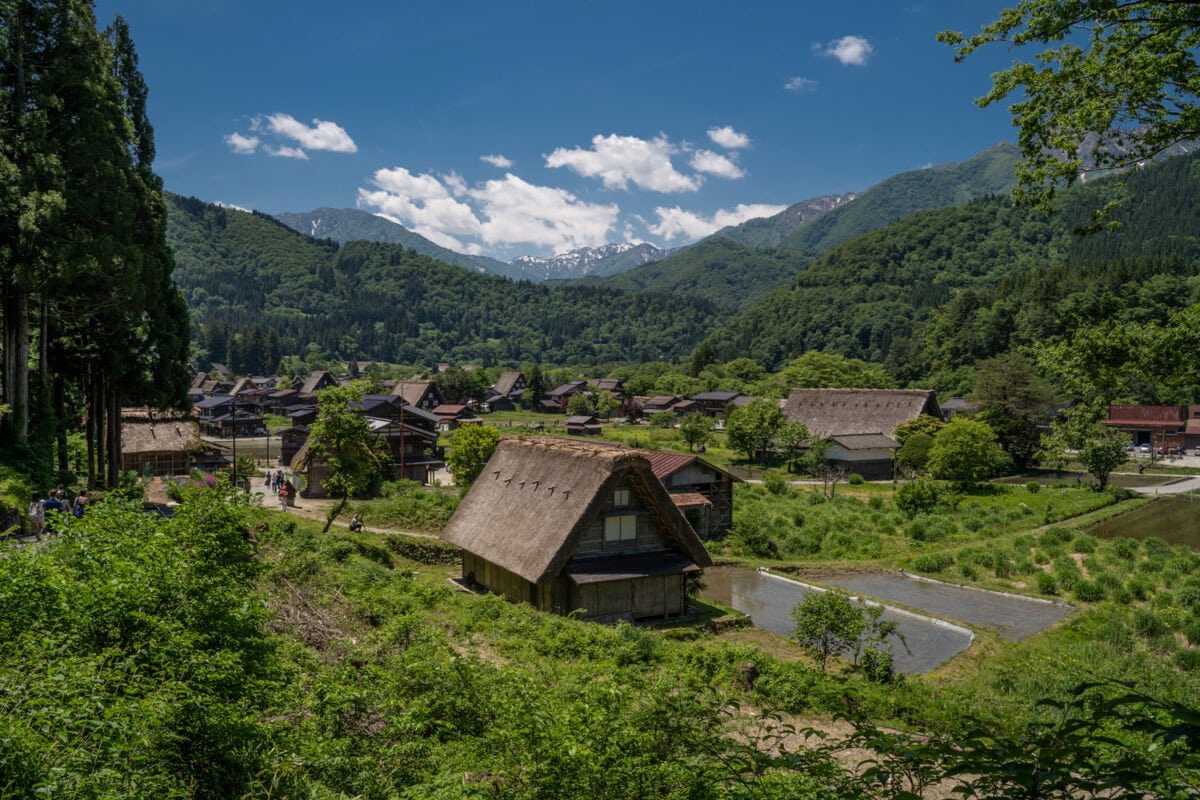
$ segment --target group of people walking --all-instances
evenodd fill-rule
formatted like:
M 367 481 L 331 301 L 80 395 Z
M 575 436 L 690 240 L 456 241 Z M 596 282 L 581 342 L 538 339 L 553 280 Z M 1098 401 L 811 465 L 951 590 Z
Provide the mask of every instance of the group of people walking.
M 270 491 L 278 495 L 280 506 L 280 510 L 286 512 L 290 493 L 294 490 L 281 469 L 267 474 L 266 483 Z
M 87 491 L 80 491 L 73 499 L 63 485 L 50 489 L 46 499 L 42 499 L 40 492 L 33 492 L 27 515 L 36 540 L 40 542 L 44 532 L 48 535 L 56 533 L 56 516 L 68 513 L 77 518 L 84 516 L 89 502 Z

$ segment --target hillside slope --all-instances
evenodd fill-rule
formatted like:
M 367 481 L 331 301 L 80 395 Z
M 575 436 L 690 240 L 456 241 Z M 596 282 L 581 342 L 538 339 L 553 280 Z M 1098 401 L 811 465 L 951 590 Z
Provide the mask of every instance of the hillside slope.
M 607 288 L 538 285 L 472 272 L 434 260 L 401 246 L 357 241 L 342 245 L 301 235 L 268 216 L 218 207 L 195 199 L 170 195 L 168 236 L 176 256 L 175 279 L 187 297 L 196 327 L 213 321 L 229 326 L 235 335 L 261 325 L 277 331 L 283 354 L 301 354 L 313 348 L 332 357 L 432 364 L 441 361 L 489 363 L 518 361 L 567 362 L 675 359 L 687 353 L 722 315 L 714 305 L 700 300 L 627 293 Z
M 516 278 L 524 277 L 519 269 L 514 269 L 504 262 L 483 256 L 474 256 L 460 253 L 441 246 L 399 224 L 373 213 L 355 209 L 338 209 L 325 207 L 306 212 L 286 212 L 273 215 L 280 222 L 298 232 L 314 238 L 328 238 L 340 243 L 355 241 L 368 241 L 401 245 L 448 264 L 472 270 Z
M 1153 261 L 1138 268 L 1139 274 L 1153 275 L 1157 270 L 1179 274 L 1200 258 L 1200 233 L 1194 223 L 1200 208 L 1200 157 L 1190 155 L 1156 163 L 1126 177 L 1123 185 L 1113 180 L 1098 181 L 1063 193 L 1059 212 L 1051 217 L 997 197 L 983 198 L 962 207 L 923 212 L 843 244 L 810 263 L 788 287 L 777 289 L 715 330 L 707 341 L 719 360 L 749 355 L 770 368 L 806 350 L 826 350 L 873 361 L 902 358 L 931 314 L 974 314 L 984 297 L 1006 284 L 1015 285 L 1029 276 L 1057 270 L 1062 273 L 1107 269 L 1109 263 L 1121 260 Z M 977 349 L 965 351 L 963 363 L 1004 351 L 1019 323 L 1020 308 L 1007 308 L 993 319 L 973 316 L 983 340 Z M 1072 232 L 1089 221 L 1091 210 L 1118 195 L 1125 200 L 1115 217 L 1121 229 L 1084 237 Z M 947 325 L 945 337 L 957 341 L 965 336 L 961 320 Z M 1052 326 L 1037 329 L 1048 335 L 1059 330 Z

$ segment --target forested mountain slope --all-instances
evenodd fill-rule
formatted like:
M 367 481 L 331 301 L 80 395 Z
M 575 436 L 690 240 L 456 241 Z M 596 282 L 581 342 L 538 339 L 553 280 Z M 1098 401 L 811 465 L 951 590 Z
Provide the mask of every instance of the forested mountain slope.
M 258 327 L 276 331 L 282 354 L 302 354 L 314 348 L 330 356 L 414 363 L 527 361 L 560 362 L 674 359 L 686 354 L 721 316 L 716 306 L 698 299 L 624 293 L 614 289 L 579 286 L 546 286 L 469 272 L 395 245 L 361 242 L 342 245 L 301 235 L 266 215 L 222 208 L 190 198 L 169 196 L 169 237 L 177 262 L 175 278 L 189 302 L 199 340 L 203 340 L 205 328 L 220 324 L 236 338 Z
M 772 289 L 788 282 L 803 263 L 791 252 L 757 249 L 723 238 L 713 238 L 698 243 L 662 260 L 641 266 L 611 277 L 586 281 L 592 285 L 629 291 L 651 291 L 696 296 L 718 305 L 741 307 L 755 302 Z
M 1127 176 L 1123 184 L 1111 179 L 1063 192 L 1059 213 L 1051 217 L 1000 198 L 982 198 L 965 206 L 920 213 L 848 242 L 812 262 L 789 287 L 778 289 L 717 329 L 706 342 L 719 360 L 749 355 L 770 368 L 806 350 L 826 350 L 874 361 L 887 361 L 894 374 L 911 381 L 1000 353 L 1017 343 L 1059 333 L 1121 311 L 1148 281 L 1159 280 L 1168 289 L 1163 308 L 1195 302 L 1193 274 L 1200 254 L 1200 232 L 1195 223 L 1200 206 L 1200 157 L 1166 159 Z M 1085 236 L 1072 232 L 1091 220 L 1091 211 L 1115 196 L 1124 200 L 1114 217 L 1121 229 Z M 1090 313 L 1075 309 L 1073 324 L 1062 304 L 1077 303 L 1094 292 L 1109 300 L 1093 302 Z
M 353 241 L 368 241 L 400 245 L 443 262 L 467 269 L 518 278 L 524 277 L 520 270 L 496 259 L 459 253 L 439 245 L 397 223 L 369 212 L 356 209 L 338 209 L 325 207 L 306 212 L 289 212 L 274 214 L 274 218 L 295 231 L 317 239 L 329 238 L 341 243 Z
M 753 303 L 769 291 L 786 284 L 814 258 L 843 242 L 920 211 L 959 205 L 979 197 L 1006 192 L 1014 184 L 1013 169 L 1017 154 L 1015 145 L 1002 143 L 960 164 L 951 164 L 898 174 L 859 195 L 816 198 L 817 208 L 803 212 L 804 203 L 794 205 L 775 217 L 753 220 L 717 233 L 662 260 L 593 283 L 618 288 L 697 295 L 728 306 L 742 307 Z M 774 249 L 759 249 L 754 245 L 773 245 Z

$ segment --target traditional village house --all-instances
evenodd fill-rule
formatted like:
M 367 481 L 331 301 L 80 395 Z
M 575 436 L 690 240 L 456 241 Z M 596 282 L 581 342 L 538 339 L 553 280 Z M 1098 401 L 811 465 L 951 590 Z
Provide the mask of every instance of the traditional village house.
M 121 470 L 137 472 L 142 475 L 162 476 L 187 475 L 190 466 L 192 454 L 201 450 L 203 446 L 195 419 L 177 416 L 166 416 L 142 409 L 123 409 L 121 413 Z
M 595 445 L 617 449 L 633 449 L 648 460 L 655 475 L 667 490 L 672 500 L 683 512 L 701 539 L 706 541 L 731 529 L 733 522 L 734 494 L 733 485 L 742 480 L 694 454 L 676 453 L 635 449 L 611 442 L 596 442 Z
M 895 447 L 893 436 L 898 425 L 924 414 L 940 419 L 941 413 L 934 390 L 910 389 L 792 389 L 782 407 L 788 420 L 803 422 L 815 437 L 831 440 L 824 457 L 839 463 L 854 463 L 852 470 L 864 476 L 877 475 L 879 479 L 892 478 L 892 452 Z M 850 438 L 869 434 L 877 438 Z
M 686 399 L 680 395 L 672 395 L 670 396 L 657 396 L 648 398 L 643 404 L 643 411 L 646 415 L 668 411 L 673 411 L 675 406 Z
M 1200 449 L 1200 405 L 1190 405 L 1188 408 L 1188 414 L 1183 435 L 1183 445 L 1194 450 Z
M 602 433 L 602 427 L 596 416 L 576 416 L 568 417 L 565 422 L 565 430 L 568 435 L 579 436 L 600 436 Z
M 1130 435 L 1133 445 L 1149 445 L 1155 448 L 1174 448 L 1184 446 L 1188 423 L 1187 408 L 1182 406 L 1128 405 L 1112 405 L 1109 409 L 1109 414 L 1102 424 Z
M 890 480 L 894 478 L 894 455 L 898 447 L 896 440 L 883 434 L 871 433 L 867 434 L 841 434 L 829 437 L 825 457 L 833 465 L 844 468 L 847 474 L 858 474 L 867 480 L 875 481 Z
M 693 395 L 691 399 L 699 405 L 701 411 L 707 416 L 715 418 L 722 418 L 726 416 L 733 406 L 735 400 L 744 396 L 742 392 L 730 391 L 711 391 Z
M 973 405 L 965 399 L 960 397 L 955 397 L 940 405 L 943 420 L 948 422 L 956 416 L 969 415 L 973 413 L 975 409 Z
M 440 537 L 463 549 L 463 580 L 541 610 L 563 614 L 576 612 L 585 619 L 609 621 L 681 614 L 687 610 L 689 578 L 712 563 L 700 540 L 653 473 L 646 458 L 638 452 L 558 439 L 519 438 L 502 440 Z
M 469 406 L 458 404 L 442 404 L 433 409 L 432 413 L 440 419 L 440 430 L 444 432 L 452 431 L 465 424 L 481 424 L 482 420 L 472 412 Z
M 289 388 L 281 388 L 268 392 L 262 402 L 263 412 L 279 415 L 285 415 L 288 409 L 304 403 L 297 390 Z
M 547 392 L 545 399 L 555 402 L 558 406 L 560 413 L 565 412 L 571 396 L 581 393 L 587 393 L 588 389 L 588 383 L 584 380 L 574 380 L 561 385 Z
M 617 400 L 624 400 L 625 396 L 625 384 L 624 380 L 616 378 L 601 378 L 594 381 L 594 391 L 598 393 L 604 391 L 610 392 Z
M 443 398 L 435 382 L 427 379 L 396 380 L 391 395 L 401 398 L 406 405 L 415 407 L 430 411 L 443 403 Z
M 311 373 L 304 381 L 298 391 L 300 395 L 310 400 L 315 399 L 316 394 L 321 390 L 339 385 L 332 373 L 324 370 L 319 370 Z
M 522 372 L 516 371 L 507 371 L 501 373 L 497 381 L 493 384 L 484 400 L 484 405 L 491 411 L 512 411 L 521 404 L 521 396 L 527 387 L 526 378 Z

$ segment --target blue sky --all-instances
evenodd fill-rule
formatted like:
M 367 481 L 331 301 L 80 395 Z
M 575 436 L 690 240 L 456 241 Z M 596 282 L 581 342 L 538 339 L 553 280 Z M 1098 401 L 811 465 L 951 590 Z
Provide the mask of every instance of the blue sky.
M 512 2 L 318 2 L 295 0 L 97 0 L 100 25 L 121 12 L 129 22 L 147 79 L 158 150 L 156 168 L 170 191 L 269 213 L 333 206 L 380 212 L 452 249 L 508 258 L 631 239 L 676 247 L 722 226 L 814 196 L 862 190 L 897 172 L 968 157 L 1014 134 L 1005 108 L 978 109 L 973 102 L 1014 56 L 999 48 L 958 64 L 934 36 L 945 28 L 973 31 L 1000 12 L 1002 2 L 706 2 L 702 0 L 516 0 Z

